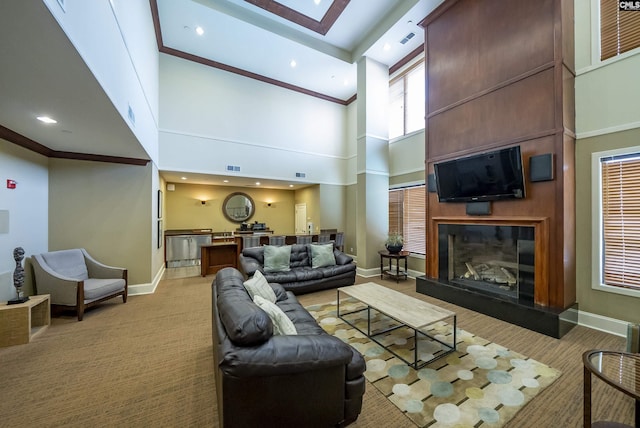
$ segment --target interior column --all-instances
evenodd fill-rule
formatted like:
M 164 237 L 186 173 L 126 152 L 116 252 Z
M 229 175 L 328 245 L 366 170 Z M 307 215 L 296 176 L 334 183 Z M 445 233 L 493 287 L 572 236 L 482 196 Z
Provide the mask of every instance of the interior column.
M 379 268 L 379 250 L 383 249 L 388 229 L 389 152 L 388 145 L 388 104 L 389 80 L 388 67 L 369 58 L 363 56 L 357 63 L 358 84 L 357 84 L 357 195 L 356 210 L 357 214 L 356 233 L 358 261 L 358 270 L 362 272 Z

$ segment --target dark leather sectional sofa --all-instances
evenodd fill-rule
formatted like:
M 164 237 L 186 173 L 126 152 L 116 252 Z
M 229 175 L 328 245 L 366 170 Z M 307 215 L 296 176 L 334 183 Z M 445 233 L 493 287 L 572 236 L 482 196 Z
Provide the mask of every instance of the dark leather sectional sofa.
M 212 304 L 213 350 L 216 374 L 216 388 L 220 426 L 225 428 L 244 427 L 319 427 L 344 426 L 357 419 L 361 409 L 365 385 L 364 373 L 365 363 L 361 354 L 349 345 L 325 332 L 291 292 L 287 292 L 277 284 L 270 284 L 276 295 L 276 304 L 294 323 L 298 335 L 273 335 L 272 322 L 268 315 L 255 304 L 243 286 L 244 276 L 235 268 L 224 268 L 218 272 L 212 285 Z
M 308 293 L 320 290 L 355 284 L 356 267 L 351 257 L 334 248 L 334 254 L 336 261 L 336 265 L 317 268 L 312 268 L 309 246 L 314 244 L 295 244 L 291 246 L 290 270 L 285 272 L 264 272 L 264 246 L 247 248 L 243 249 L 239 257 L 240 267 L 246 277 L 251 277 L 256 270 L 260 270 L 269 283 L 277 283 L 282 285 L 285 290 L 298 294 Z

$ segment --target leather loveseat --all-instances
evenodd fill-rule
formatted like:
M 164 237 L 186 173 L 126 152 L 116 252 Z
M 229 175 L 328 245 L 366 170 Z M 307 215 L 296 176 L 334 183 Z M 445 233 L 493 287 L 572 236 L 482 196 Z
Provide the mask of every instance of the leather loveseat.
M 280 272 L 269 272 L 264 269 L 265 259 L 264 253 L 265 246 L 246 248 L 241 252 L 239 259 L 241 269 L 246 277 L 252 277 L 256 270 L 261 271 L 269 283 L 277 283 L 282 285 L 286 291 L 291 291 L 295 294 L 300 294 L 355 284 L 356 267 L 351 257 L 334 248 L 333 253 L 335 260 L 335 265 L 312 268 L 311 246 L 317 244 L 293 244 L 291 248 L 289 270 Z
M 224 268 L 217 273 L 212 286 L 212 324 L 213 348 L 219 421 L 222 428 L 241 427 L 317 427 L 344 426 L 357 419 L 361 409 L 365 385 L 364 375 L 365 363 L 361 354 L 349 345 L 324 331 L 291 292 L 287 292 L 277 284 L 269 284 L 277 299 L 275 303 L 294 324 L 298 334 L 274 335 L 272 319 L 253 300 L 243 285 L 243 275 L 235 268 Z

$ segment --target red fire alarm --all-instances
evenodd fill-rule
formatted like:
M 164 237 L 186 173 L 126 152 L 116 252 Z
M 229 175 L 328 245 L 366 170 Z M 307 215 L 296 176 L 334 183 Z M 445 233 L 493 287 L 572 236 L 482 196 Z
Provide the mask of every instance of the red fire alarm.
M 15 180 L 7 179 L 7 188 L 10 189 L 14 189 L 16 188 L 17 182 Z

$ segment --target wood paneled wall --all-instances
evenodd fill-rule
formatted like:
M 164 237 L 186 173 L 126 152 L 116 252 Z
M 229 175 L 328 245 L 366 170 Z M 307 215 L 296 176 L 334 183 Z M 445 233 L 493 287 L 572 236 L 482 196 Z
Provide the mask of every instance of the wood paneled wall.
M 429 193 L 427 204 L 427 277 L 438 278 L 438 265 L 436 224 L 450 218 L 457 221 L 463 216 L 471 223 L 490 224 L 494 222 L 520 224 L 526 218 L 544 219 L 549 229 L 541 257 L 545 257 L 547 278 L 536 278 L 535 302 L 539 305 L 565 309 L 575 302 L 575 264 L 574 101 L 573 0 L 447 0 L 420 23 L 425 30 L 426 74 L 426 153 L 427 173 L 432 174 L 435 162 L 515 145 L 521 145 L 525 175 L 526 198 L 519 200 L 495 201 L 491 203 L 491 215 L 479 217 L 466 216 L 465 203 L 439 203 L 436 193 Z M 554 180 L 534 183 L 529 180 L 529 158 L 533 155 L 552 153 L 554 158 Z

